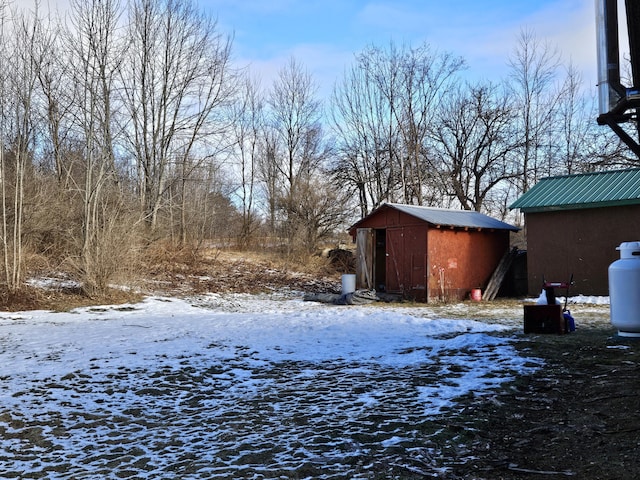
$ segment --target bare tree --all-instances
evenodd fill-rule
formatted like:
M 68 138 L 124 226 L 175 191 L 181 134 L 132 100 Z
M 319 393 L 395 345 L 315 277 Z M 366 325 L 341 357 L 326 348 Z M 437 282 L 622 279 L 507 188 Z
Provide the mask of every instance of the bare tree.
M 582 77 L 573 64 L 567 65 L 560 93 L 552 132 L 554 149 L 549 156 L 553 157 L 548 166 L 550 173 L 565 174 L 583 173 L 605 168 L 638 167 L 638 159 L 611 129 L 603 130 L 593 119 L 597 117 L 597 102 L 592 93 L 584 91 Z
M 571 63 L 567 68 L 566 73 L 558 103 L 557 116 L 558 127 L 556 136 L 558 152 L 558 162 L 561 166 L 561 173 L 571 174 L 581 172 L 585 165 L 590 163 L 588 144 L 588 133 L 590 129 L 595 128 L 595 123 L 590 115 L 592 108 L 582 92 L 582 79 L 580 74 Z
M 117 36 L 119 20 L 122 11 L 119 0 L 71 0 L 71 27 L 66 38 L 66 44 L 73 67 L 71 71 L 75 98 L 74 107 L 75 121 L 79 143 L 82 147 L 81 160 L 70 178 L 81 205 L 79 254 L 73 263 L 80 275 L 85 292 L 90 295 L 102 292 L 108 288 L 108 281 L 119 271 L 118 259 L 122 259 L 130 249 L 123 233 L 133 231 L 132 225 L 126 225 L 123 220 L 127 211 L 123 203 L 123 197 L 118 188 L 119 178 L 116 163 L 116 138 L 114 131 L 116 109 L 115 100 L 116 83 L 121 63 L 123 46 Z
M 234 147 L 232 151 L 234 162 L 238 169 L 239 185 L 235 190 L 240 205 L 242 217 L 242 225 L 238 243 L 244 248 L 248 245 L 254 232 L 259 225 L 255 205 L 256 197 L 255 193 L 257 180 L 261 138 L 264 127 L 264 103 L 259 90 L 259 84 L 248 76 L 244 79 L 238 100 L 233 107 L 233 125 Z
M 276 166 L 282 178 L 285 197 L 295 197 L 297 184 L 299 180 L 307 177 L 317 167 L 319 159 L 315 152 L 308 152 L 308 139 L 319 127 L 320 113 L 320 103 L 315 97 L 318 90 L 311 76 L 294 58 L 290 58 L 287 64 L 281 69 L 268 98 L 270 126 L 278 137 L 278 141 L 281 146 L 282 158 L 276 159 Z
M 371 46 L 364 50 L 358 57 L 358 65 L 365 73 L 366 82 L 371 82 L 375 89 L 375 94 L 371 99 L 380 102 L 375 108 L 377 115 L 381 121 L 382 135 L 375 143 L 380 145 L 379 154 L 384 154 L 388 171 L 383 173 L 389 178 L 391 183 L 386 200 L 392 201 L 405 200 L 403 196 L 406 191 L 405 160 L 401 145 L 401 137 L 396 112 L 400 110 L 398 95 L 402 88 L 400 76 L 401 70 L 401 56 L 395 45 L 391 43 L 388 51 L 375 46 Z M 373 105 L 365 105 L 366 109 Z M 399 187 L 400 193 L 396 193 Z
M 464 209 L 480 211 L 489 210 L 495 205 L 486 205 L 487 199 L 500 188 L 502 183 L 517 176 L 520 171 L 512 161 L 514 151 L 520 147 L 517 136 L 514 135 L 513 120 L 515 113 L 508 94 L 491 84 L 464 85 L 451 93 L 443 103 L 437 116 L 437 121 L 432 133 L 440 165 L 433 165 L 441 171 L 443 183 L 447 185 L 450 192 Z
M 422 204 L 440 203 L 441 193 L 436 172 L 432 170 L 434 162 L 430 157 L 428 138 L 438 106 L 456 80 L 456 75 L 464 66 L 462 59 L 432 50 L 426 43 L 415 48 L 397 47 L 392 42 L 387 50 L 372 45 L 357 56 L 357 63 L 333 92 L 334 123 L 339 136 L 342 163 L 335 166 L 335 173 L 358 193 L 362 213 L 367 214 L 369 202 L 375 207 L 383 200 Z
M 277 143 L 277 147 L 274 151 L 273 164 L 270 168 L 278 173 L 277 202 L 283 232 L 290 252 L 294 245 L 294 241 L 301 231 L 314 228 L 301 213 L 309 200 L 305 195 L 309 184 L 314 180 L 327 156 L 320 123 L 321 107 L 320 103 L 315 97 L 317 89 L 310 74 L 292 57 L 279 74 L 268 97 L 269 111 L 269 127 Z
M 291 212 L 298 223 L 296 231 L 297 249 L 305 253 L 311 253 L 315 251 L 321 241 L 329 239 L 339 230 L 344 230 L 347 226 L 347 221 L 352 220 L 349 206 L 350 204 L 348 192 L 340 185 L 328 180 L 331 176 L 320 173 L 299 186 L 299 201 L 290 206 Z
M 67 38 L 68 49 L 71 53 L 70 62 L 74 65 L 73 80 L 76 86 L 78 111 L 77 120 L 81 127 L 85 143 L 93 143 L 85 148 L 94 150 L 97 154 L 97 158 L 105 175 L 117 176 L 115 153 L 116 142 L 114 133 L 116 108 L 115 101 L 116 83 L 120 70 L 124 45 L 117 36 L 122 9 L 120 0 L 71 0 L 72 18 L 73 23 Z
M 548 43 L 541 42 L 532 31 L 522 30 L 518 38 L 516 50 L 509 60 L 511 93 L 516 102 L 518 124 L 523 141 L 521 151 L 521 191 L 525 193 L 541 174 L 549 174 L 544 169 L 546 152 L 552 138 L 549 134 L 558 104 L 559 93 L 555 83 L 560 62 L 559 52 Z
M 277 132 L 265 123 L 261 136 L 260 149 L 257 166 L 259 182 L 266 206 L 266 210 L 268 226 L 268 230 L 271 235 L 276 234 L 278 219 L 278 206 L 279 198 L 281 194 L 280 179 L 278 164 L 278 158 L 280 158 L 280 151 Z
M 226 207 L 229 202 L 232 188 L 221 165 L 216 162 L 203 162 L 201 158 L 181 157 L 178 164 L 171 164 L 168 173 L 168 188 L 166 194 L 166 208 L 168 215 L 171 239 L 174 244 L 195 255 L 211 236 L 221 234 L 220 229 L 213 228 L 214 225 L 225 224 L 224 236 L 228 238 L 234 237 L 236 229 L 236 218 L 231 222 Z
M 425 44 L 417 48 L 412 48 L 402 53 L 400 65 L 401 73 L 401 92 L 399 96 L 399 108 L 394 108 L 394 114 L 403 139 L 403 155 L 407 160 L 403 170 L 404 201 L 408 203 L 432 204 L 438 200 L 431 194 L 438 189 L 430 184 L 436 176 L 435 171 L 428 167 L 434 163 L 430 160 L 426 146 L 428 134 L 433 127 L 433 119 L 438 106 L 450 93 L 456 80 L 455 76 L 465 64 L 462 60 L 449 54 L 433 52 L 429 46 Z
M 165 192 L 169 189 L 168 181 L 169 167 L 172 162 L 178 164 L 187 158 L 211 159 L 210 153 L 204 153 L 213 136 L 220 133 L 220 117 L 216 116 L 218 108 L 228 100 L 232 91 L 230 63 L 231 40 L 218 34 L 215 21 L 198 11 L 190 0 L 137 0 L 132 3 L 127 64 L 123 74 L 123 88 L 126 104 L 131 121 L 126 127 L 128 145 L 136 161 L 141 205 L 148 227 L 155 228 Z
M 36 65 L 40 91 L 42 96 L 47 138 L 45 145 L 49 146 L 45 152 L 52 158 L 44 160 L 52 164 L 60 189 L 68 187 L 67 183 L 71 169 L 66 158 L 70 156 L 72 137 L 72 109 L 78 100 L 74 97 L 74 89 L 68 87 L 73 84 L 71 68 L 73 63 L 68 50 L 65 49 L 63 32 L 65 27 L 50 17 L 43 19 L 35 18 L 39 25 L 40 37 L 36 45 L 37 60 Z
M 3 3 L 0 7 L 0 17 L 3 51 L 0 57 L 3 64 L 0 69 L 0 101 L 2 105 L 1 117 L 0 178 L 2 200 L 2 245 L 5 280 L 9 291 L 14 292 L 21 288 L 23 273 L 23 228 L 25 217 L 25 177 L 30 169 L 36 140 L 36 126 L 34 108 L 37 83 L 38 56 L 36 47 L 40 33 L 38 21 L 17 10 L 13 10 L 12 35 L 13 43 L 9 43 L 5 36 L 4 23 L 7 5 Z
M 388 102 L 370 78 L 369 72 L 358 63 L 349 70 L 335 88 L 332 97 L 332 116 L 333 128 L 337 137 L 337 155 L 332 167 L 334 177 L 343 187 L 357 197 L 361 216 L 365 216 L 384 201 L 392 198 L 392 192 L 395 186 L 390 157 L 395 150 L 399 137 L 399 132 L 393 121 Z

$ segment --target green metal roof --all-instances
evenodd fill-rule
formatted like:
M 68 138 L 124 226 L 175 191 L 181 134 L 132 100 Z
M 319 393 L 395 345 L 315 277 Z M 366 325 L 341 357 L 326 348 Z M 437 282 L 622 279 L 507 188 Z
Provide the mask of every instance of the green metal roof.
M 640 169 L 627 169 L 622 170 L 573 175 L 550 177 L 543 179 L 509 206 L 510 210 L 518 208 L 525 213 L 555 210 L 566 210 L 640 204 Z

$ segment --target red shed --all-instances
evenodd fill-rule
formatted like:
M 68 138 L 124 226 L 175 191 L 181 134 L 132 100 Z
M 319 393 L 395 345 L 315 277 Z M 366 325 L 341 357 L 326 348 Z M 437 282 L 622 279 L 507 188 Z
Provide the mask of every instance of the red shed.
M 435 299 L 450 300 L 466 298 L 472 289 L 484 288 L 505 253 L 509 251 L 509 233 L 519 228 L 474 211 L 456 210 L 388 203 L 381 206 L 352 226 L 349 231 L 356 244 L 356 288 L 371 289 L 425 302 Z

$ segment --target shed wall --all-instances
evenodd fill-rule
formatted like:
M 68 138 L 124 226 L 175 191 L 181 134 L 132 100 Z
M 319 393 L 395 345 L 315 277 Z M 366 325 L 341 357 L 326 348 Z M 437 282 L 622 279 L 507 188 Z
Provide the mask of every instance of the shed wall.
M 382 209 L 373 215 L 364 219 L 358 224 L 358 228 L 371 228 L 380 229 L 398 226 L 425 225 L 425 222 L 398 210 L 391 208 L 385 208 L 387 209 Z
M 588 295 L 608 295 L 608 266 L 620 257 L 616 248 L 622 242 L 640 240 L 640 229 L 638 225 L 640 218 L 640 205 L 614 207 L 531 213 L 525 214 L 527 233 L 527 259 L 529 294 L 536 295 L 540 293 L 543 280 L 552 281 L 567 281 L 573 273 L 575 285 L 571 288 L 573 293 Z
M 431 228 L 428 233 L 428 243 L 429 299 L 459 300 L 468 297 L 470 291 L 475 288 L 484 289 L 503 255 L 509 248 L 509 231 L 467 230 L 444 229 Z

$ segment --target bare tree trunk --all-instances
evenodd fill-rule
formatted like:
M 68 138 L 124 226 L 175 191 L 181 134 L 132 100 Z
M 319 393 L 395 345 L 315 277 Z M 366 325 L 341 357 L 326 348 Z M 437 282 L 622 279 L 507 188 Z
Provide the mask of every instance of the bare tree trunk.
M 75 69 L 74 80 L 82 102 L 79 106 L 78 122 L 82 132 L 83 144 L 83 184 L 76 180 L 82 201 L 82 221 L 79 271 L 85 292 L 90 295 L 104 291 L 108 285 L 108 281 L 115 269 L 112 256 L 106 253 L 108 229 L 104 227 L 116 219 L 115 212 L 106 211 L 103 205 L 115 201 L 106 189 L 107 184 L 116 185 L 114 142 L 112 131 L 112 98 L 114 94 L 113 82 L 118 71 L 121 52 L 115 42 L 115 31 L 120 13 L 118 0 L 92 0 L 88 3 L 83 0 L 72 0 L 72 19 L 75 23 L 75 31 L 70 33 L 68 41 Z M 104 217 L 113 214 L 112 218 Z
M 8 73 L 2 82 L 2 104 L 8 103 L 8 107 L 3 109 L 3 123 L 6 116 L 10 118 L 3 126 L 2 148 L 8 143 L 11 153 L 10 157 L 5 151 L 1 156 L 1 174 L 3 197 L 2 214 L 3 250 L 6 282 L 9 290 L 15 293 L 22 285 L 24 202 L 26 169 L 30 161 L 34 131 L 33 120 L 33 99 L 35 91 L 37 65 L 36 44 L 39 33 L 37 17 L 30 21 L 25 15 L 21 15 L 16 11 L 14 15 L 13 29 L 15 40 L 11 56 L 2 58 Z M 8 129 L 11 138 L 3 137 Z M 11 196 L 11 204 L 7 203 L 7 196 Z

